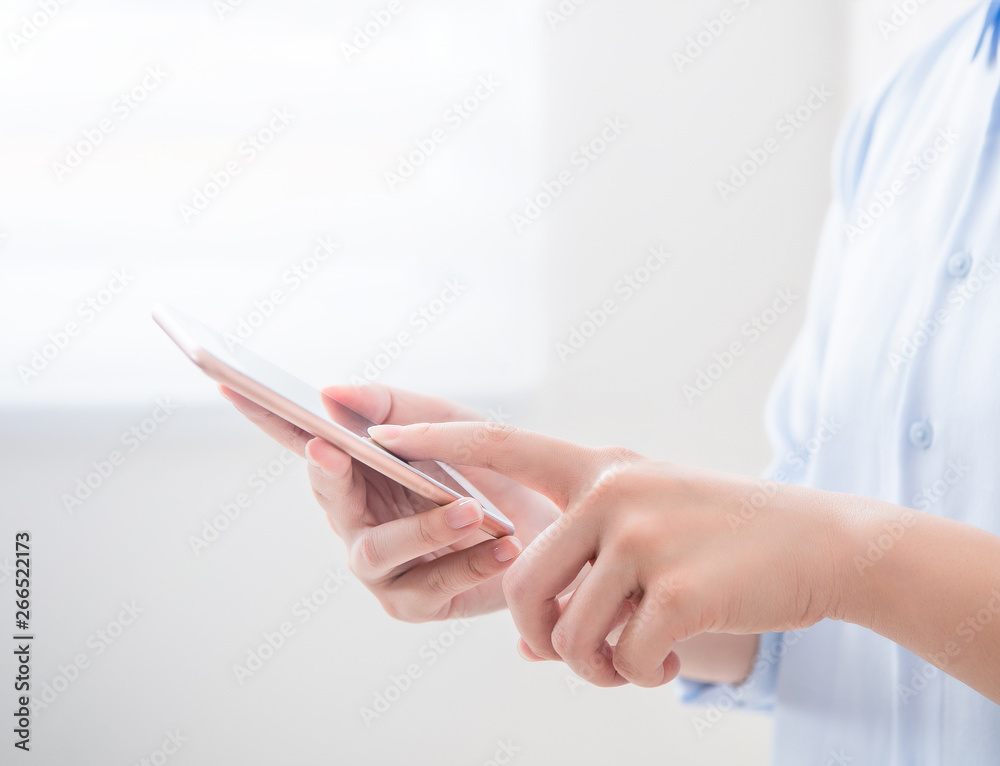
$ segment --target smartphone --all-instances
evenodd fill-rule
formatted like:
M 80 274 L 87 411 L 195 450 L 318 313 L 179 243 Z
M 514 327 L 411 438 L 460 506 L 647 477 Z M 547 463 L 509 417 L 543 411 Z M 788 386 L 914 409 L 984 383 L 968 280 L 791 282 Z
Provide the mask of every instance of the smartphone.
M 483 531 L 495 538 L 514 534 L 514 527 L 507 517 L 453 467 L 438 461 L 408 462 L 391 453 L 368 436 L 367 429 L 375 423 L 338 401 L 312 387 L 236 342 L 228 342 L 218 333 L 199 321 L 171 307 L 161 305 L 153 308 L 153 319 L 195 364 L 215 380 L 316 437 L 322 438 L 360 462 L 435 504 L 445 505 L 463 497 L 474 497 L 484 509 Z

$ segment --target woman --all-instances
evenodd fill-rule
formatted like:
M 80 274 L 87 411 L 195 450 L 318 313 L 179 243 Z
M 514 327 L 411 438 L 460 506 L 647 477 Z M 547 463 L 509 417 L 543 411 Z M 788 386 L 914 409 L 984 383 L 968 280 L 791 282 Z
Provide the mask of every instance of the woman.
M 686 699 L 708 704 L 724 702 L 776 710 L 775 763 L 993 764 L 1000 749 L 1000 402 L 999 297 L 994 283 L 1000 261 L 1000 0 L 977 5 L 904 66 L 885 87 L 853 113 L 841 133 L 834 161 L 834 194 L 814 275 L 806 322 L 771 394 L 767 423 L 775 458 L 760 481 L 651 460 L 621 448 L 590 449 L 503 425 L 475 423 L 476 415 L 452 403 L 377 386 L 327 389 L 327 393 L 381 424 L 371 436 L 406 459 L 434 458 L 480 468 L 468 474 L 514 522 L 518 537 L 472 544 L 483 511 L 472 499 L 415 515 L 406 495 L 341 452 L 227 391 L 240 410 L 285 446 L 307 456 L 315 494 L 350 551 L 352 569 L 394 617 L 414 621 L 454 618 L 508 607 L 523 637 L 518 647 L 527 660 L 560 660 L 593 684 L 658 686 L 682 674 Z

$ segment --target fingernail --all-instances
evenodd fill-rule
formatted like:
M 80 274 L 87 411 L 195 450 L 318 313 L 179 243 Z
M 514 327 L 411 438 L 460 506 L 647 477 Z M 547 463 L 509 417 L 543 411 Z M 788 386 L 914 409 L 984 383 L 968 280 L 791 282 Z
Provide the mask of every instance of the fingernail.
M 368 435 L 377 442 L 384 443 L 390 441 L 398 437 L 403 427 L 396 425 L 376 425 L 368 428 Z
M 480 512 L 479 505 L 473 498 L 466 498 L 445 512 L 445 519 L 449 526 L 455 529 L 460 529 L 480 520 Z
M 493 553 L 494 557 L 498 562 L 503 563 L 509 561 L 515 557 L 521 552 L 522 548 L 518 540 L 514 538 L 509 537 L 501 540 L 497 545 L 493 547 Z
M 525 661 L 532 662 L 537 662 L 539 658 L 533 654 L 522 639 L 519 639 L 517 646 L 517 650 L 519 654 Z

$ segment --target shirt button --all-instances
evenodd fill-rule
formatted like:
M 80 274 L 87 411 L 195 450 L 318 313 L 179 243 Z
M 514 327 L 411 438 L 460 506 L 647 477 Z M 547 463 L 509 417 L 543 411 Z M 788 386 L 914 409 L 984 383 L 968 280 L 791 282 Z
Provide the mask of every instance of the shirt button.
M 947 273 L 953 277 L 963 278 L 969 273 L 972 263 L 972 257 L 970 253 L 966 251 L 962 251 L 954 254 L 950 257 L 947 263 Z
M 912 423 L 909 430 L 909 441 L 916 447 L 922 449 L 926 449 L 930 447 L 933 441 L 933 430 L 931 424 L 925 420 L 919 420 Z

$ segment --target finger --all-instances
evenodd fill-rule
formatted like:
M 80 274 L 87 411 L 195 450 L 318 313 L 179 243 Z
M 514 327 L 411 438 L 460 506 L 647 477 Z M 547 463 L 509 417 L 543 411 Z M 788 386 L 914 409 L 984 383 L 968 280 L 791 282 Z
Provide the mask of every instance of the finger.
M 608 643 L 613 646 L 617 644 L 625 625 L 634 613 L 637 602 L 630 599 L 625 602 L 619 614 L 611 631 L 607 637 Z
M 517 650 L 521 657 L 527 661 L 534 662 L 545 661 L 546 659 L 535 654 L 524 640 L 523 638 L 519 637 L 517 645 Z
M 613 631 L 628 596 L 635 591 L 636 583 L 634 577 L 626 577 L 620 569 L 603 567 L 598 563 L 568 601 L 553 628 L 551 638 L 553 647 L 562 659 L 578 676 L 595 685 L 605 687 L 619 686 L 628 682 L 616 669 L 613 662 L 614 650 L 606 638 Z
M 329 386 L 322 390 L 327 397 L 324 401 L 328 411 L 335 417 L 335 405 L 329 399 L 346 406 L 375 423 L 391 422 L 406 423 L 432 421 L 437 422 L 478 420 L 481 416 L 472 409 L 445 399 L 419 394 L 374 383 L 358 385 Z M 478 487 L 490 495 L 492 490 L 507 489 L 507 479 L 480 469 L 472 469 L 465 475 Z
M 522 549 L 521 543 L 514 537 L 505 537 L 498 540 L 490 540 L 416 566 L 399 577 L 387 588 L 385 597 L 396 616 L 405 620 L 418 621 L 459 617 L 473 613 L 475 606 L 474 600 L 467 601 L 465 597 L 470 590 L 498 576 L 512 564 Z
M 562 611 L 559 595 L 570 585 L 595 553 L 597 535 L 595 530 L 585 521 L 563 516 L 543 531 L 528 547 L 517 563 L 504 577 L 503 586 L 509 610 L 521 636 L 534 654 L 544 659 L 557 660 L 562 658 L 552 642 L 552 633 Z M 590 578 L 592 571 L 578 588 Z
M 662 585 L 646 591 L 634 613 L 622 632 L 614 651 L 613 662 L 617 671 L 632 684 L 645 687 L 659 686 L 673 680 L 679 672 L 680 661 L 673 649 L 675 643 L 695 634 L 684 627 L 695 619 L 697 606 L 694 599 L 684 599 L 675 588 Z
M 304 456 L 305 444 L 314 437 L 307 432 L 260 406 L 226 386 L 220 385 L 219 389 L 223 396 L 233 403 L 237 410 L 255 425 L 280 444 L 300 457 Z
M 393 422 L 406 424 L 426 421 L 439 422 L 461 420 L 477 420 L 481 417 L 473 410 L 442 398 L 427 396 L 378 384 L 372 383 L 358 386 L 329 386 L 323 389 L 323 394 L 347 406 L 375 423 Z
M 355 469 L 355 464 L 347 454 L 320 438 L 313 438 L 306 444 L 304 455 L 309 463 L 309 478 L 315 496 L 326 513 L 330 525 L 340 537 L 350 544 L 360 530 L 364 529 L 367 504 L 367 490 L 362 476 Z
M 466 538 L 477 530 L 483 519 L 483 510 L 477 501 L 471 498 L 465 498 L 448 505 L 369 527 L 353 542 L 351 551 L 352 569 L 362 580 L 379 580 L 406 563 L 439 550 Z
M 368 431 L 372 438 L 393 452 L 408 460 L 434 459 L 461 465 L 481 467 L 495 471 L 546 495 L 563 508 L 579 493 L 590 487 L 587 479 L 596 468 L 596 451 L 569 442 L 500 423 L 469 422 L 425 423 L 404 426 L 394 425 L 373 427 Z
M 523 638 L 519 637 L 517 645 L 517 650 L 521 657 L 527 661 L 532 662 L 549 661 L 547 658 L 536 655 L 531 649 Z M 565 607 L 572 595 L 573 591 L 567 593 L 558 597 L 557 602 L 557 607 L 560 614 L 564 611 Z M 554 661 L 559 661 L 558 656 Z

